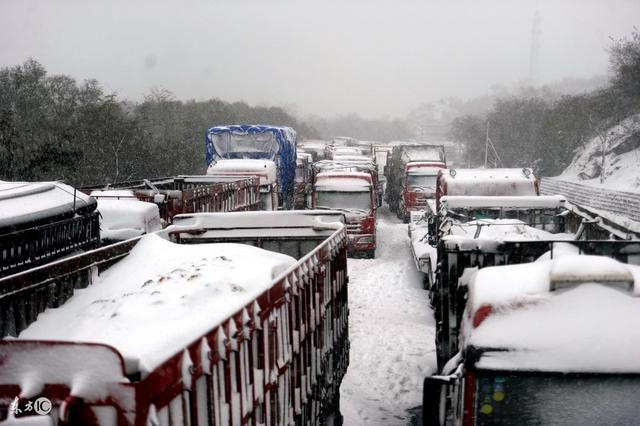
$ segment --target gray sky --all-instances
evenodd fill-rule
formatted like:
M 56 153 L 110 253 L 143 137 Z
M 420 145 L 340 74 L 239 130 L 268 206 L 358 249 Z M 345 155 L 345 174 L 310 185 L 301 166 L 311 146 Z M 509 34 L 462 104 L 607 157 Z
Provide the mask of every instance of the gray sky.
M 510 84 L 528 78 L 532 24 L 536 3 L 541 15 L 540 80 L 542 84 L 570 76 L 587 77 L 607 72 L 609 37 L 627 36 L 640 20 L 640 1 L 636 0 L 481 0 L 419 1 L 387 0 L 315 1 L 297 0 L 173 1 L 147 0 L 0 0 L 0 66 L 16 65 L 33 56 L 51 72 L 69 74 L 78 79 L 96 78 L 107 90 L 137 101 L 154 86 L 166 87 L 180 99 L 217 97 L 229 101 L 244 100 L 250 103 L 293 106 L 297 112 L 330 116 L 354 111 L 366 116 L 402 116 L 419 104 L 448 96 L 469 97 L 485 94 L 492 84 Z

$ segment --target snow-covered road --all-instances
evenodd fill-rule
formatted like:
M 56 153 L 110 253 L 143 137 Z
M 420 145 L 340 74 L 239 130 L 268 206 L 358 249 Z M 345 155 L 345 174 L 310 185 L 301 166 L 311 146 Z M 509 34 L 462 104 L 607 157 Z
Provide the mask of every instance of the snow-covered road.
M 349 329 L 351 345 L 350 365 L 341 387 L 341 408 L 345 425 L 409 425 L 411 415 L 408 410 L 421 405 L 423 378 L 435 369 L 434 336 L 434 323 L 426 292 L 422 289 L 421 278 L 412 261 L 407 233 L 407 225 L 401 223 L 385 206 L 378 211 L 378 247 L 375 260 L 349 259 Z

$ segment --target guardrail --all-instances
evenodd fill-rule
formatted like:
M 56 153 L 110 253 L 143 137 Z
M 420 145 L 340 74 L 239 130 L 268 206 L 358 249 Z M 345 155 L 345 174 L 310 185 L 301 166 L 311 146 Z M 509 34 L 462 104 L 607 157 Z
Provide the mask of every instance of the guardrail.
M 52 223 L 6 234 L 0 236 L 0 277 L 9 275 L 47 263 L 74 252 L 98 247 L 100 243 L 98 211 L 87 215 L 66 219 Z
M 634 232 L 640 232 L 640 193 L 636 193 L 621 191 L 616 191 L 604 188 L 598 188 L 574 182 L 551 178 L 541 178 L 540 190 L 543 195 L 548 195 L 559 194 L 565 196 L 568 201 L 580 207 L 590 211 L 608 220 L 626 228 Z

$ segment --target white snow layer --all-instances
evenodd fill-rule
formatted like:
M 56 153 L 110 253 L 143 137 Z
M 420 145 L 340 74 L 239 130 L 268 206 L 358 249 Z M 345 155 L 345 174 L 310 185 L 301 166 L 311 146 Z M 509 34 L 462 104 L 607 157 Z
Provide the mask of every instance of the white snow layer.
M 508 207 L 517 208 L 556 208 L 563 207 L 566 201 L 565 197 L 560 195 L 553 195 L 549 196 L 443 196 L 440 201 L 445 207 L 450 209 L 461 208 L 504 208 Z
M 363 190 L 371 187 L 371 177 L 368 173 L 360 172 L 324 172 L 316 174 L 316 181 L 314 186 L 318 189 L 322 190 L 345 191 L 351 188 L 357 188 L 357 190 Z
M 72 212 L 74 208 L 84 207 L 89 203 L 90 197 L 68 185 L 57 182 L 0 182 L 0 227 L 9 226 Z
M 211 165 L 207 170 L 207 174 L 224 174 L 247 175 L 257 174 L 261 175 L 261 184 L 272 183 L 276 181 L 276 175 L 277 171 L 275 162 L 269 160 L 249 159 L 230 159 L 228 160 L 219 160 Z M 267 179 L 263 182 L 262 177 Z
M 585 144 L 583 148 L 579 149 L 571 164 L 558 178 L 564 180 L 573 181 L 592 186 L 623 191 L 640 192 L 640 169 L 638 165 L 640 161 L 640 148 L 636 148 L 633 139 L 640 131 L 640 114 L 636 114 L 624 120 L 619 124 L 606 130 L 606 134 L 604 170 L 602 170 L 602 155 L 603 139 L 599 136 L 595 136 Z M 604 174 L 604 181 L 600 183 L 600 174 Z
M 534 184 L 535 178 L 531 173 L 528 177 L 522 169 L 457 169 L 443 172 L 442 179 L 446 184 L 446 194 L 450 196 L 480 195 L 487 196 L 533 196 L 537 195 Z
M 459 248 L 464 250 L 479 249 L 502 242 L 511 241 L 573 239 L 575 235 L 561 233 L 555 234 L 529 226 L 517 219 L 483 219 L 460 223 L 454 223 L 451 228 L 451 234 L 441 237 L 445 245 L 449 248 Z
M 20 334 L 20 339 L 37 339 L 105 343 L 118 349 L 126 360 L 128 372 L 139 371 L 145 374 L 219 324 L 268 288 L 274 277 L 295 263 L 294 259 L 288 256 L 241 244 L 213 244 L 177 245 L 154 234 L 143 236 L 128 256 L 104 272 L 93 285 L 85 289 L 77 290 L 72 298 L 60 308 L 47 310 L 30 326 Z
M 414 267 L 408 243 L 406 225 L 399 223 L 386 206 L 378 210 L 378 246 L 375 259 L 369 260 L 349 259 L 349 332 L 351 344 L 350 364 L 341 387 L 341 408 L 345 425 L 406 425 L 410 416 L 407 410 L 421 405 L 423 379 L 435 370 L 435 345 L 433 317 L 426 292 L 422 288 L 421 277 Z
M 123 240 L 160 230 L 162 227 L 159 214 L 159 209 L 157 205 L 153 203 L 131 200 L 98 199 L 98 210 L 100 214 L 101 239 Z
M 640 299 L 638 292 L 640 285 L 640 266 L 622 264 L 605 257 L 567 254 L 557 258 L 526 264 L 483 268 L 471 279 L 462 336 L 462 345 L 473 345 L 480 348 L 504 348 L 508 351 L 492 351 L 482 355 L 478 368 L 576 372 L 619 372 L 640 373 Z M 472 320 L 478 309 L 490 305 L 493 311 L 474 329 Z M 561 277 L 571 277 L 573 285 L 551 291 L 551 282 Z M 617 281 L 635 276 L 635 290 L 627 290 Z

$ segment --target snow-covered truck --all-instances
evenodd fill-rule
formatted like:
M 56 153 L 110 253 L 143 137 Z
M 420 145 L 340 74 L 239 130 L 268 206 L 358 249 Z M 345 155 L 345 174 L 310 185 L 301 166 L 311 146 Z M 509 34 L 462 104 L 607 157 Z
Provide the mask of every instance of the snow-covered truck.
M 638 397 L 640 386 L 640 336 L 637 325 L 640 321 L 640 242 L 597 241 L 576 243 L 563 251 L 556 250 L 534 263 L 490 267 L 479 270 L 470 279 L 460 338 L 460 351 L 452 357 L 441 372 L 425 380 L 423 398 L 423 424 L 439 425 L 583 424 L 588 425 L 636 424 L 640 416 Z
M 486 208 L 478 200 L 478 211 L 486 215 L 471 216 L 474 220 L 460 221 L 459 216 L 461 211 L 473 212 L 468 206 L 474 201 L 464 200 L 464 196 L 453 200 L 441 200 L 450 204 L 446 218 L 440 222 L 439 235 L 435 256 L 436 265 L 435 280 L 430 283 L 429 293 L 432 303 L 436 320 L 436 349 L 438 364 L 440 368 L 457 350 L 459 328 L 466 295 L 465 281 L 470 271 L 495 265 L 532 262 L 549 249 L 549 241 L 573 241 L 579 236 L 567 232 L 564 217 L 567 212 L 563 197 L 557 196 L 547 197 L 515 197 L 519 200 L 510 200 L 504 196 L 503 204 Z M 464 203 L 464 210 L 455 209 L 456 203 Z
M 99 217 L 96 209 L 97 203 L 94 199 L 68 185 L 58 182 L 0 182 L 0 277 L 8 275 L 46 263 L 73 253 L 98 247 L 100 243 Z
M 247 211 L 257 210 L 260 204 L 259 193 L 259 181 L 257 177 L 249 176 L 187 175 L 146 180 L 121 182 L 107 185 L 101 185 L 85 187 L 81 190 L 100 200 L 137 200 L 158 204 L 160 216 L 166 225 L 171 224 L 175 215 L 187 213 L 218 212 Z
M 440 210 L 440 198 L 445 196 L 540 196 L 539 181 L 530 168 L 496 168 L 494 169 L 458 169 L 440 170 L 437 175 L 436 190 L 436 211 Z
M 344 212 L 346 219 L 346 225 L 348 240 L 348 250 L 351 255 L 362 255 L 368 258 L 374 258 L 376 247 L 376 193 L 370 173 L 342 170 L 340 171 L 327 171 L 318 173 L 315 177 L 313 189 L 313 208 L 335 210 Z
M 376 204 L 379 208 L 382 204 L 383 190 L 382 185 L 379 180 L 378 171 L 378 166 L 373 159 L 365 156 L 343 156 L 335 160 L 326 160 L 317 162 L 313 164 L 312 168 L 315 175 L 322 172 L 338 171 L 361 172 L 366 173 L 370 175 L 376 196 Z
M 436 197 L 436 179 L 439 171 L 446 168 L 444 146 L 440 145 L 414 144 L 404 144 L 394 146 L 386 168 L 387 185 L 386 190 L 386 199 L 392 211 L 396 212 L 397 216 L 405 222 L 409 221 L 410 212 L 423 210 L 427 209 L 427 200 Z
M 409 225 L 410 247 L 417 269 L 424 274 L 423 281 L 425 289 L 433 290 L 437 268 L 437 257 L 438 243 L 442 237 L 456 235 L 462 238 L 484 238 L 489 227 L 495 223 L 494 229 L 500 229 L 501 224 L 519 224 L 555 234 L 565 232 L 567 211 L 565 198 L 561 196 L 442 196 L 441 207 L 437 217 L 432 212 L 422 216 L 420 220 Z M 497 237 L 503 237 L 503 235 L 493 233 Z
M 347 287 L 347 241 L 343 214 L 336 212 L 294 211 L 180 215 L 175 218 L 174 225 L 162 231 L 108 246 L 0 280 L 1 334 L 19 337 L 0 341 L 0 420 L 81 425 L 165 425 L 324 424 L 339 418 L 339 387 L 349 361 Z M 49 403 L 46 416 L 36 416 L 33 407 L 45 398 Z
M 262 210 L 292 209 L 294 202 L 296 159 L 296 133 L 292 128 L 288 127 L 265 125 L 231 125 L 214 127 L 207 130 L 205 139 L 207 174 L 247 176 L 256 176 L 260 178 L 260 190 L 263 203 Z

